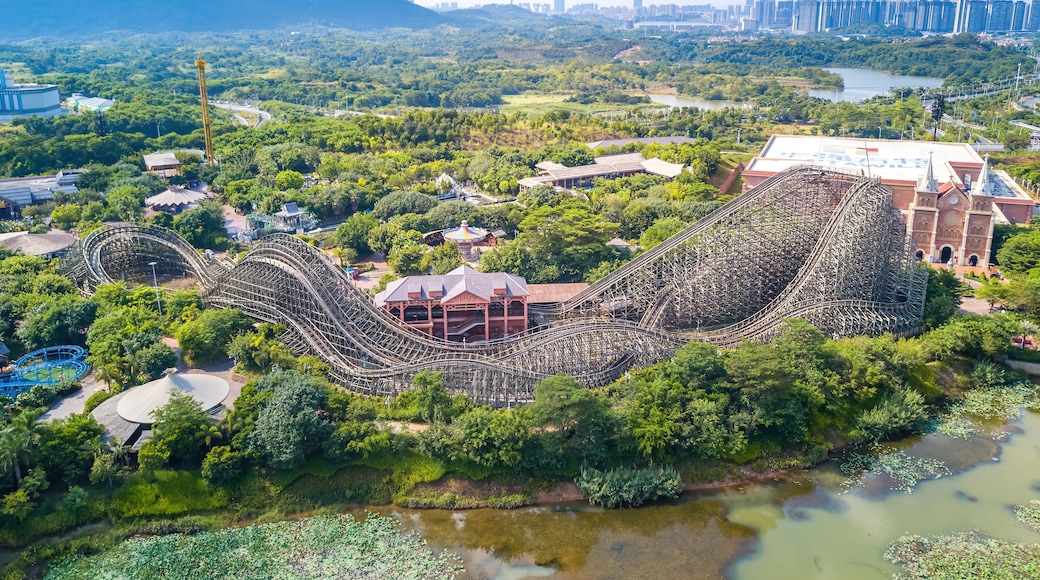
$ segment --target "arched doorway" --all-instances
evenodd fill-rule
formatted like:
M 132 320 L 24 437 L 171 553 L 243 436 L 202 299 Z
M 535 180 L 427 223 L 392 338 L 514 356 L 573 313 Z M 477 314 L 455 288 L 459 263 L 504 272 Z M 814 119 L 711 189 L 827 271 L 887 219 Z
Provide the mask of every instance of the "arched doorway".
M 947 246 L 942 249 L 940 258 L 940 262 L 944 264 L 948 263 L 952 257 L 952 247 Z
M 973 267 L 977 266 L 978 264 L 978 256 L 974 255 L 971 255 L 969 259 L 969 265 Z
M 923 260 L 924 256 L 924 254 L 922 250 L 917 250 L 916 254 L 916 258 L 919 260 Z

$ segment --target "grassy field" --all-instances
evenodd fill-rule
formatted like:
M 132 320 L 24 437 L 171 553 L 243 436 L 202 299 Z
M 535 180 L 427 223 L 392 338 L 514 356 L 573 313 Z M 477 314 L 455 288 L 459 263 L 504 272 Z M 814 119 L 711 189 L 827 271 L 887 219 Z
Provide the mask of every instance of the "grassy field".
M 509 95 L 502 97 L 506 104 L 500 107 L 501 112 L 508 114 L 521 112 L 531 116 L 540 116 L 552 111 L 567 111 L 573 113 L 591 114 L 609 111 L 626 111 L 632 107 L 615 103 L 603 103 L 583 104 L 564 101 L 571 95 L 561 94 L 526 93 L 519 95 Z

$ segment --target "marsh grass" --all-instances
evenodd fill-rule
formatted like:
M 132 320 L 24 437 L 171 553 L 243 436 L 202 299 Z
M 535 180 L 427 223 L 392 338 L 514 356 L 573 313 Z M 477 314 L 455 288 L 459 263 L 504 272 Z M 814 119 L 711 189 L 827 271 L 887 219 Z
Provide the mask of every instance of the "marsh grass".
M 904 535 L 890 545 L 884 557 L 889 561 L 903 566 L 903 572 L 895 574 L 895 578 L 903 579 L 954 580 L 982 578 L 989 580 L 1040 578 L 1040 546 L 1033 544 L 1020 544 L 988 536 L 976 530 L 926 537 L 912 535 Z
M 890 489 L 894 491 L 902 491 L 910 495 L 921 481 L 936 479 L 952 474 L 944 462 L 931 458 L 909 456 L 904 451 L 888 449 L 878 445 L 869 446 L 865 451 L 848 452 L 839 458 L 839 468 L 846 478 L 842 485 L 843 492 L 848 492 L 861 484 L 865 476 L 872 474 L 887 477 L 892 483 Z

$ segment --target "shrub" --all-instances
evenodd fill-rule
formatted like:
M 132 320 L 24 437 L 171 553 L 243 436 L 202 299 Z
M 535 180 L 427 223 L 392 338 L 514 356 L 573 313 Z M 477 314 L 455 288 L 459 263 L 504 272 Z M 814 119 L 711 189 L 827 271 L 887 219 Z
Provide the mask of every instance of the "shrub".
M 22 488 L 5 496 L 0 504 L 0 513 L 22 521 L 31 513 L 35 506 L 31 499 L 29 494 Z
M 119 393 L 114 391 L 104 390 L 98 390 L 87 398 L 84 405 L 84 412 L 89 413 L 98 407 L 102 403 Z
M 856 432 L 860 439 L 870 439 L 874 441 L 880 441 L 893 434 L 919 429 L 927 418 L 924 397 L 915 391 L 909 390 L 900 390 L 887 397 L 875 407 L 865 412 L 857 419 Z
M 202 462 L 201 471 L 202 476 L 209 482 L 220 483 L 235 479 L 240 475 L 242 458 L 241 454 L 233 451 L 230 446 L 216 446 L 211 449 Z
M 575 481 L 583 495 L 593 504 L 601 505 L 609 510 L 623 507 L 637 507 L 648 501 L 653 501 L 660 498 L 677 498 L 682 488 L 682 481 L 678 473 L 672 467 L 652 467 L 644 469 L 624 468 L 605 471 L 589 468 L 583 469 L 581 474 Z

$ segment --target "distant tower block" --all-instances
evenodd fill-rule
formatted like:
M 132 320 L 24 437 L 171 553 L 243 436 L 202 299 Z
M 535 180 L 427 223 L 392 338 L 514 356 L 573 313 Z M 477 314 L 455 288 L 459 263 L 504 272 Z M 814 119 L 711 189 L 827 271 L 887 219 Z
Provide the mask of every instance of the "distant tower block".
M 633 0 L 633 8 L 638 11 L 638 10 L 642 9 L 643 5 L 643 4 L 642 0 Z
M 200 92 L 200 101 L 202 109 L 202 115 L 205 140 L 205 145 L 206 163 L 214 163 L 214 158 L 212 140 L 212 133 L 207 89 L 205 73 L 206 62 L 202 58 L 201 52 L 195 62 L 198 72 L 198 77 Z

